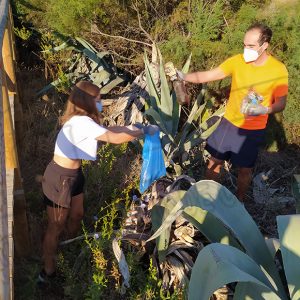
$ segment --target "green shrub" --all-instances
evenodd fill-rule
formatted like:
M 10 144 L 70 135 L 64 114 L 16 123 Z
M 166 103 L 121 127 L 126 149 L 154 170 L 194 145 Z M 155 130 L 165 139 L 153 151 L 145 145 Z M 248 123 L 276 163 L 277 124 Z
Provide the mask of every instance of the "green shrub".
M 67 1 L 63 0 L 59 1 L 55 0 L 49 0 L 46 7 L 47 13 L 45 16 L 49 27 L 54 29 L 59 32 L 66 35 L 77 35 L 83 32 L 89 28 L 89 25 L 95 16 L 95 13 L 98 1 L 96 0 L 85 0 L 87 1 L 75 0 Z

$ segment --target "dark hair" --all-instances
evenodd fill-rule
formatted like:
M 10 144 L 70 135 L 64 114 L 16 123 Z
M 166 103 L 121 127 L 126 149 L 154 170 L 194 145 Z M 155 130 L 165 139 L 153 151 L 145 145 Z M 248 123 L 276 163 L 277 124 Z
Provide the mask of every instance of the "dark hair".
M 261 46 L 264 42 L 266 42 L 270 43 L 272 36 L 272 31 L 267 25 L 260 23 L 254 23 L 254 24 L 250 26 L 247 30 L 247 32 L 252 30 L 257 29 L 260 31 L 261 35 L 259 39 L 259 42 Z
M 98 123 L 100 122 L 99 115 L 95 102 L 95 98 L 100 95 L 100 88 L 92 83 L 88 81 L 79 81 L 72 90 L 67 102 L 66 108 L 63 115 L 60 119 L 60 123 L 63 124 L 67 121 L 73 116 L 77 115 L 81 115 L 88 116 Z

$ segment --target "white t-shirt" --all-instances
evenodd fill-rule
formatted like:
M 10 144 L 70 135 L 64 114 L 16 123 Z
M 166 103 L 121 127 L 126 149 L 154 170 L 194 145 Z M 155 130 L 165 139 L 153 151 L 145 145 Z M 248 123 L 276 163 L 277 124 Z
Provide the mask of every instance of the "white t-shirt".
M 76 159 L 95 160 L 97 151 L 97 142 L 96 137 L 97 137 L 107 132 L 107 129 L 99 125 L 95 122 L 89 117 L 85 116 L 74 116 L 64 124 L 59 133 L 56 140 L 54 154 L 64 157 L 72 159 Z

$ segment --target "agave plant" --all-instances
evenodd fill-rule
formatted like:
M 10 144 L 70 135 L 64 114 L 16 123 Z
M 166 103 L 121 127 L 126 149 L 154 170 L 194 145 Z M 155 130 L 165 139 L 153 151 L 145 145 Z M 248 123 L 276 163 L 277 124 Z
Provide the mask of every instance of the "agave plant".
M 77 37 L 74 39 L 70 39 L 62 44 L 51 49 L 44 50 L 43 52 L 56 52 L 64 50 L 72 50 L 73 57 L 72 55 L 70 66 L 64 74 L 64 76 L 69 82 L 73 84 L 80 79 L 90 80 L 95 84 L 102 87 L 101 90 L 101 94 L 107 94 L 115 87 L 124 81 L 124 78 L 118 74 L 116 67 L 112 64 L 108 58 L 109 54 L 108 52 L 99 52 L 90 44 L 82 38 Z M 43 95 L 51 89 L 60 85 L 64 79 L 58 78 L 39 91 L 37 92 L 37 96 Z
M 144 58 L 147 84 L 147 89 L 149 94 L 145 116 L 150 122 L 159 126 L 162 133 L 162 145 L 165 156 L 165 161 L 167 165 L 174 165 L 174 161 L 183 161 L 183 154 L 189 152 L 192 148 L 205 140 L 213 131 L 217 126 L 224 111 L 224 106 L 220 107 L 215 113 L 209 114 L 207 104 L 205 97 L 205 88 L 203 88 L 200 94 L 194 103 L 192 108 L 184 124 L 179 126 L 180 117 L 183 110 L 181 105 L 176 100 L 176 95 L 174 90 L 170 90 L 168 81 L 166 76 L 162 56 L 157 48 L 159 60 L 156 64 L 156 68 L 152 67 L 154 62 L 150 63 L 146 54 Z M 191 60 L 191 54 L 182 69 L 183 73 L 188 71 Z M 156 82 L 159 81 L 159 86 Z M 188 109 L 185 109 L 185 114 Z
M 260 232 L 254 221 L 236 197 L 225 187 L 213 181 L 204 180 L 195 184 L 186 192 L 169 193 L 163 200 L 152 212 L 152 216 L 155 232 L 149 240 L 156 239 L 161 265 L 168 259 L 169 240 L 171 232 L 172 224 L 179 216 L 183 217 L 196 228 L 212 243 L 202 249 L 192 267 L 191 277 L 188 290 L 188 299 L 196 299 L 207 300 L 215 290 L 231 282 L 238 282 L 235 288 L 234 299 L 240 300 L 245 299 L 271 299 L 290 299 L 295 300 L 300 298 L 300 242 L 296 237 L 300 224 L 300 215 L 277 217 L 279 239 L 265 239 Z M 285 275 L 287 283 L 287 289 L 274 260 L 275 255 L 280 247 L 283 263 L 281 268 L 285 270 Z
M 300 174 L 294 174 L 293 178 L 292 187 L 292 193 L 296 201 L 296 209 L 297 213 L 300 213 Z

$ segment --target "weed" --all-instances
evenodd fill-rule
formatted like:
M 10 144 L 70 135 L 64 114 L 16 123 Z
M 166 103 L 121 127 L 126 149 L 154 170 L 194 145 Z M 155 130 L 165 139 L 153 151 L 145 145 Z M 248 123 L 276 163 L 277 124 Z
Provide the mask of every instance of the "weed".
M 14 293 L 15 293 L 15 297 L 16 299 L 25 300 L 29 300 L 34 299 L 35 295 L 36 297 L 38 292 L 37 289 L 37 275 L 40 270 L 38 264 L 31 261 L 26 263 L 25 261 L 20 261 L 16 266 L 16 274 L 14 279 L 18 281 L 19 283 L 16 287 Z
M 61 65 L 58 65 L 58 69 L 57 72 L 59 83 L 56 87 L 57 91 L 60 93 L 67 93 L 67 92 L 70 88 L 72 85 L 72 83 L 70 79 L 67 75 L 68 74 L 64 73 L 63 68 Z
M 26 41 L 31 37 L 32 33 L 32 31 L 28 29 L 27 29 L 23 24 L 21 28 L 14 27 L 13 30 L 16 36 L 17 36 L 24 41 Z
M 184 290 L 177 290 L 173 292 L 175 293 L 170 293 L 170 291 L 164 289 L 162 285 L 162 280 L 158 278 L 157 274 L 157 270 L 153 263 L 152 259 L 150 259 L 149 265 L 146 278 L 144 272 L 140 272 L 142 266 L 136 263 L 136 259 L 132 256 L 128 255 L 128 264 L 131 269 L 131 274 L 134 274 L 134 278 L 135 284 L 139 284 L 137 289 L 132 288 L 130 291 L 130 299 L 135 300 L 141 299 L 146 300 L 177 300 L 184 299 Z

